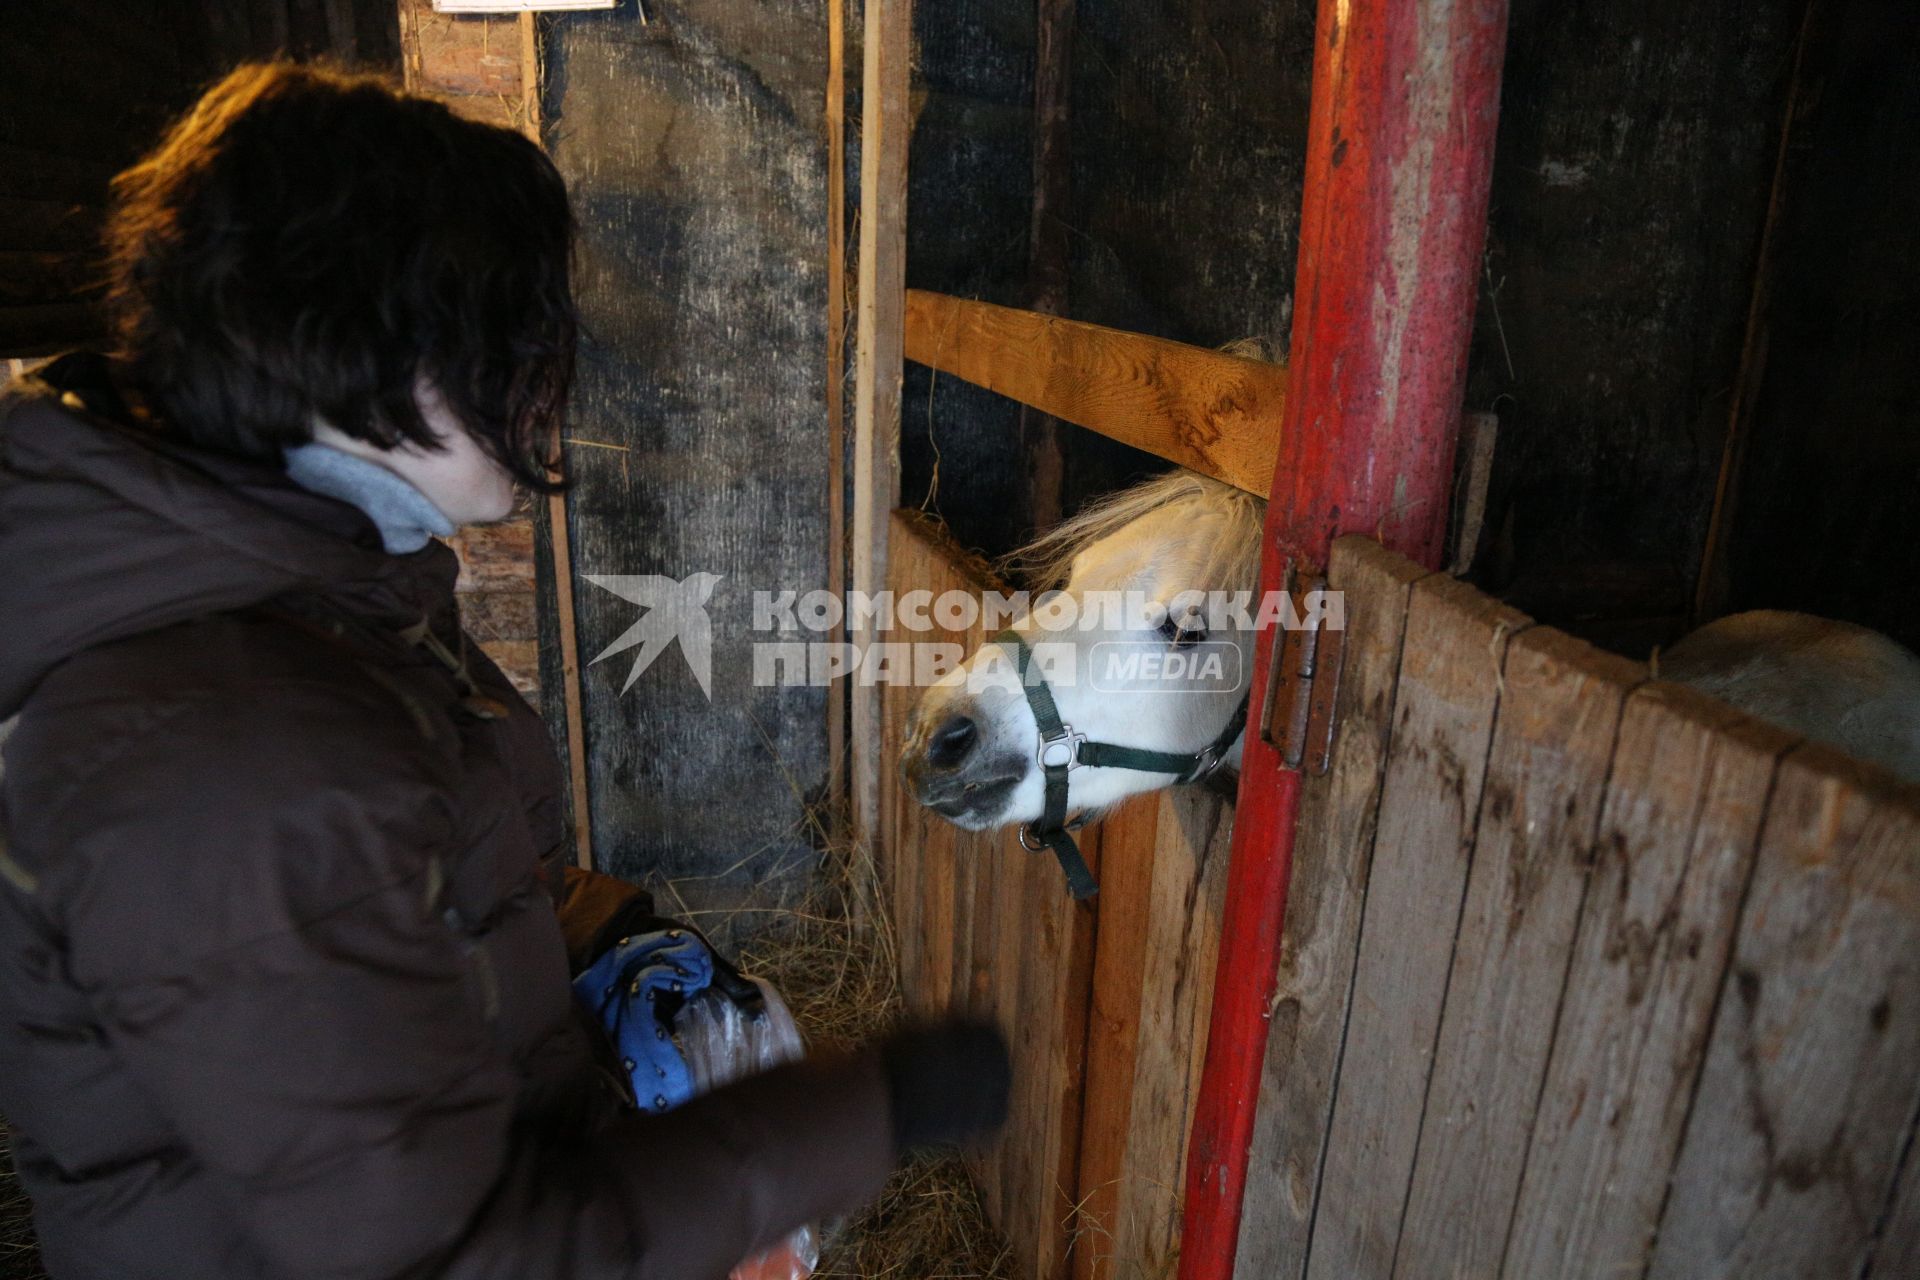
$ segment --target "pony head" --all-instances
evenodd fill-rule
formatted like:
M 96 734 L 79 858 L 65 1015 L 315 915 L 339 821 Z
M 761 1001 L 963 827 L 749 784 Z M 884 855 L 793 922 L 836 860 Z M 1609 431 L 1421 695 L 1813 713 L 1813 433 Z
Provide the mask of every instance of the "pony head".
M 1118 747 L 1202 756 L 1226 734 L 1244 703 L 1251 677 L 1254 633 L 1251 625 L 1265 504 L 1250 494 L 1190 472 L 1175 471 L 1111 496 L 1042 536 L 1010 560 L 1025 571 L 1037 596 L 1011 629 L 1018 638 L 990 639 L 924 694 L 909 718 L 900 767 L 915 799 L 964 828 L 977 830 L 1038 821 L 1044 809 L 1041 730 L 1033 693 L 1039 685 L 1074 737 Z M 1068 810 L 1084 822 L 1131 794 L 1164 788 L 1182 779 L 1178 773 L 1082 764 L 1069 773 Z M 1220 763 L 1238 768 L 1238 737 Z M 1024 678 L 1018 658 L 1023 642 L 1031 658 Z

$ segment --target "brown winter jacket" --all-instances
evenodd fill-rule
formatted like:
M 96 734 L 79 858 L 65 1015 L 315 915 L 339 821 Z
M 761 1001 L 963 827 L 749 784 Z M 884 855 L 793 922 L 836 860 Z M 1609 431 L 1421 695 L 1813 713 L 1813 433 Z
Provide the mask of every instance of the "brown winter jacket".
M 98 363 L 74 358 L 0 396 L 0 721 L 13 717 L 0 783 L 0 1100 L 55 1280 L 290 1277 L 707 1280 L 802 1221 L 851 1207 L 877 1190 L 890 1162 L 887 1101 L 875 1059 L 798 1064 L 649 1119 L 622 1109 L 575 1010 L 556 898 L 580 943 L 620 895 L 564 878 L 558 771 L 543 725 L 476 649 L 468 653 L 477 698 L 403 631 L 426 618 L 447 647 L 459 647 L 451 553 L 441 545 L 392 557 L 358 509 L 297 489 L 276 469 L 165 443 L 121 420 Z

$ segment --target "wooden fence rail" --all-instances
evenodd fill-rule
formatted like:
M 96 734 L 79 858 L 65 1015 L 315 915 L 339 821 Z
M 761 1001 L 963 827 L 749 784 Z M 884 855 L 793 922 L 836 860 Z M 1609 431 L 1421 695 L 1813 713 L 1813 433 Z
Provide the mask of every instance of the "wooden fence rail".
M 1082 322 L 918 290 L 906 294 L 905 357 L 1263 497 L 1268 496 L 1279 448 L 1278 429 L 1289 383 L 1285 366 Z

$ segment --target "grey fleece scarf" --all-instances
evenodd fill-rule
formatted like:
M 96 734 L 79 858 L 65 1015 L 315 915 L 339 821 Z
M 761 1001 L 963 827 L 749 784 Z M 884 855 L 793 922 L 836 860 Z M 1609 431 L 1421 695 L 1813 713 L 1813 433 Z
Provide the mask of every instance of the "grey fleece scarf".
M 342 500 L 362 510 L 379 529 L 386 552 L 404 555 L 423 548 L 432 536 L 451 536 L 456 527 L 419 489 L 395 473 L 375 463 L 321 443 L 309 443 L 286 450 L 284 455 L 288 477 L 309 491 Z

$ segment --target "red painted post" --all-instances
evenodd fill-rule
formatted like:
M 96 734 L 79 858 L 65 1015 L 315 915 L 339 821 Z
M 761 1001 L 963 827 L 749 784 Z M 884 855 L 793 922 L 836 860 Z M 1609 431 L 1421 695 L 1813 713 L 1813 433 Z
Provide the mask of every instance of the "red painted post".
M 1291 349 L 1291 387 L 1267 520 L 1262 589 L 1282 589 L 1292 565 L 1324 567 L 1334 537 L 1361 531 L 1433 568 L 1440 563 L 1485 224 L 1507 16 L 1506 0 L 1320 0 Z M 1256 713 L 1247 730 L 1207 1054 L 1190 1142 L 1180 1280 L 1227 1280 L 1233 1273 L 1254 1115 L 1266 1046 L 1301 787 L 1300 774 L 1284 769 Z M 1250 705 L 1263 708 L 1274 647 L 1262 640 Z

